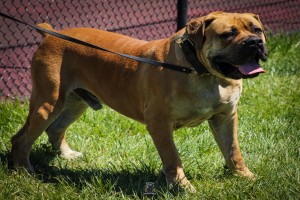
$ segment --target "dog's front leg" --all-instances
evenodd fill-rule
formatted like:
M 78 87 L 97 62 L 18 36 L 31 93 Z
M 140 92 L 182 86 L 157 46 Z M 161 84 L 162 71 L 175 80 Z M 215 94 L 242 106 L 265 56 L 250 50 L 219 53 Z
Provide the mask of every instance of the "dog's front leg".
M 240 151 L 240 147 L 238 141 L 237 133 L 238 125 L 238 119 L 237 110 L 232 114 L 227 115 L 225 114 L 219 114 L 214 116 L 209 120 L 209 124 L 214 136 L 217 143 L 221 150 L 226 162 L 227 167 L 237 174 L 249 178 L 253 178 L 254 176 L 246 166 L 244 163 L 243 158 Z
M 168 180 L 172 184 L 177 184 L 182 187 L 194 192 L 196 191 L 190 183 L 185 176 L 183 169 L 182 164 L 180 157 L 173 140 L 173 124 L 169 123 L 165 120 L 156 117 L 149 120 L 147 120 L 147 128 L 159 153 L 163 166 L 163 172 Z

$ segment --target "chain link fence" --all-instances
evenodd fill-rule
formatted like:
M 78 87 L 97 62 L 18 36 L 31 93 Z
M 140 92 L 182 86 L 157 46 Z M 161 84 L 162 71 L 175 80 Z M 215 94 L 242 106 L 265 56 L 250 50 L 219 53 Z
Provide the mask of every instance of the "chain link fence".
M 144 40 L 152 40 L 167 37 L 176 32 L 177 28 L 176 24 L 177 16 L 177 0 L 121 0 L 39 0 L 35 1 L 25 0 L 2 0 L 0 3 L 0 11 L 16 18 L 32 24 L 44 22 L 50 23 L 55 29 L 62 29 L 72 27 L 91 27 L 115 32 L 127 35 Z M 26 99 L 30 94 L 31 89 L 30 74 L 30 61 L 42 38 L 36 31 L 6 19 L 0 18 L 0 101 L 17 98 L 22 99 Z M 199 17 L 218 10 L 230 12 L 250 12 L 258 14 L 268 30 L 272 32 L 276 32 L 283 31 L 288 32 L 300 30 L 300 0 L 230 0 L 226 1 L 220 0 L 188 0 L 188 19 Z

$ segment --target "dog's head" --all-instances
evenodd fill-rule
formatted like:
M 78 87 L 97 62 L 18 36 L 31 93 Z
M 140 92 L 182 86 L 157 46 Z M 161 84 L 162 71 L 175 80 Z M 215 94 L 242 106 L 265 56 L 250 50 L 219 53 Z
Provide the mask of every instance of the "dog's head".
M 195 19 L 189 22 L 186 27 L 186 31 L 188 35 L 194 43 L 199 60 L 206 66 L 208 71 L 217 76 L 225 78 L 237 79 L 246 78 L 250 78 L 258 76 L 261 73 L 265 72 L 259 64 L 259 60 L 266 61 L 268 55 L 268 51 L 266 45 L 266 38 L 263 26 L 258 16 L 254 14 L 248 13 L 241 14 L 235 13 L 214 12 L 206 16 Z

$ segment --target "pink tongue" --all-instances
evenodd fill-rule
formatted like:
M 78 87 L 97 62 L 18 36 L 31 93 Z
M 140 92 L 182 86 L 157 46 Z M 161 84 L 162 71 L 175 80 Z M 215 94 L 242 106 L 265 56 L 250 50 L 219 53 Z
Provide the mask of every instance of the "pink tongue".
M 265 73 L 265 71 L 259 64 L 255 62 L 250 62 L 252 63 L 248 63 L 241 65 L 239 65 L 237 66 L 240 72 L 245 75 L 250 75 L 258 73 Z

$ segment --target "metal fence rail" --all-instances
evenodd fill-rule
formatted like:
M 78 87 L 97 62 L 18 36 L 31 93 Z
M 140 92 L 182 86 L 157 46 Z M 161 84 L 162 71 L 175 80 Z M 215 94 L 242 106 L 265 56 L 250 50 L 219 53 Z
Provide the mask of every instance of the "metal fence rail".
M 167 37 L 177 31 L 177 19 L 182 24 L 186 19 L 177 18 L 177 14 L 186 12 L 176 5 L 179 2 L 186 2 L 183 0 L 129 0 L 125 1 L 117 0 L 51 0 L 40 0 L 36 1 L 24 0 L 4 0 L 0 2 L 0 11 L 32 24 L 43 22 L 47 22 L 53 25 L 54 29 L 63 29 L 69 27 L 91 27 L 120 33 L 141 39 L 150 40 Z M 18 98 L 27 98 L 30 94 L 31 87 L 30 78 L 30 63 L 32 56 L 41 40 L 41 36 L 34 31 L 11 21 L 0 18 L 0 100 L 4 100 Z M 226 1 L 220 0 L 188 0 L 187 20 L 205 15 L 213 11 L 219 10 L 231 12 L 250 12 L 259 14 L 261 19 L 269 31 L 277 32 L 280 31 L 300 31 L 300 0 L 230 0 Z

